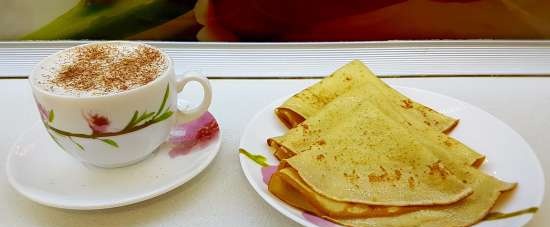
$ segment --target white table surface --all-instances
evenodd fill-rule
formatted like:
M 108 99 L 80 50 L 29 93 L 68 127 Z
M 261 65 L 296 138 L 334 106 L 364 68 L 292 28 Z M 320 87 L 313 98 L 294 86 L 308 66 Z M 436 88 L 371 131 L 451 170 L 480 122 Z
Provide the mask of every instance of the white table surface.
M 18 194 L 8 183 L 5 174 L 5 159 L 12 143 L 17 137 L 39 119 L 27 81 L 23 79 L 0 79 L 0 226 L 54 226 L 58 227 L 73 226 L 83 227 L 88 226 L 286 226 L 297 226 L 297 224 L 286 218 L 270 207 L 259 197 L 245 179 L 238 161 L 238 144 L 241 133 L 250 118 L 259 110 L 273 100 L 299 90 L 317 80 L 212 80 L 215 97 L 210 111 L 217 117 L 224 136 L 220 153 L 206 170 L 184 185 L 166 194 L 147 201 L 125 207 L 95 211 L 75 211 L 52 208 L 37 204 Z M 535 77 L 519 78 L 401 78 L 385 79 L 392 84 L 420 88 L 451 96 L 473 104 L 494 115 L 508 124 L 527 140 L 539 157 L 545 172 L 546 182 L 550 182 L 550 87 L 550 78 Z M 549 188 L 547 183 L 546 201 L 527 227 L 546 226 L 550 223 L 550 216 L 544 214 L 550 213 Z M 193 93 L 195 86 L 187 91 L 193 96 L 200 96 Z

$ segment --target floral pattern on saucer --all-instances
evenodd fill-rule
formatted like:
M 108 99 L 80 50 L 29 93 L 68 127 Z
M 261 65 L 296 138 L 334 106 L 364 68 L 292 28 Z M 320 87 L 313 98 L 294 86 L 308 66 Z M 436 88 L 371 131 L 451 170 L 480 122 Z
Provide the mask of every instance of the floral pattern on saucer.
M 175 126 L 170 133 L 169 142 L 172 146 L 172 147 L 168 155 L 172 158 L 174 158 L 181 155 L 185 155 L 189 153 L 197 147 L 203 147 L 207 145 L 214 139 L 218 136 L 219 132 L 219 128 L 218 124 L 216 120 L 210 112 L 206 112 L 201 116 L 195 120 Z
M 314 224 L 320 227 L 335 227 L 340 226 L 329 221 L 312 214 L 307 212 L 303 212 L 302 215 L 305 219 Z

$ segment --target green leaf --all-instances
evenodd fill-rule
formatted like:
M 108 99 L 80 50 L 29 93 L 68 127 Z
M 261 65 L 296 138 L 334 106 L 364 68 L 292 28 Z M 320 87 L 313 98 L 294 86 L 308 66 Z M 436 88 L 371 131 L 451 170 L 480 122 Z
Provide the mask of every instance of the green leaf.
M 149 113 L 145 111 L 145 112 L 142 113 L 128 128 L 131 128 L 137 125 L 143 121 L 148 119 L 152 117 L 155 113 L 153 112 L 149 112 Z
M 80 144 L 74 140 L 71 136 L 67 136 L 67 138 L 77 146 L 81 151 L 85 151 L 85 148 Z
M 76 142 L 73 140 L 73 141 L 78 148 L 82 151 L 85 151 L 84 147 L 80 144 Z
M 133 127 L 135 125 L 134 121 L 135 122 L 138 116 L 139 112 L 137 111 L 135 111 L 131 119 L 128 124 L 123 128 L 126 129 Z
M 165 112 L 161 115 L 154 119 L 153 120 L 154 123 L 163 121 L 164 120 L 168 118 L 173 115 L 173 112 L 172 111 L 169 111 Z
M 508 213 L 494 212 L 490 212 L 483 220 L 487 221 L 491 220 L 495 220 L 513 217 L 524 214 L 531 213 L 535 213 L 538 211 L 538 207 L 530 207 L 528 208 Z
M 162 109 L 163 110 L 169 96 L 169 93 L 170 89 L 169 84 L 168 84 L 165 91 L 161 105 L 158 110 L 156 114 L 155 113 L 155 117 L 156 117 L 162 113 Z
M 48 130 L 47 131 L 50 136 L 58 146 L 62 148 L 64 150 L 65 150 L 64 148 L 60 143 L 56 137 Z
M 145 113 L 137 120 L 136 124 L 140 124 L 139 123 L 150 118 L 154 115 L 156 114 L 153 112 L 149 112 L 151 113 Z
M 264 156 L 260 155 L 256 155 L 252 154 L 244 149 L 240 148 L 238 152 L 244 155 L 256 163 L 263 167 L 265 167 L 270 166 L 267 164 L 267 160 Z
M 103 140 L 103 142 L 116 148 L 120 147 L 118 145 L 114 140 L 110 139 L 101 139 L 102 142 Z
M 52 110 L 50 110 L 48 120 L 51 124 L 52 123 L 54 119 L 54 111 Z

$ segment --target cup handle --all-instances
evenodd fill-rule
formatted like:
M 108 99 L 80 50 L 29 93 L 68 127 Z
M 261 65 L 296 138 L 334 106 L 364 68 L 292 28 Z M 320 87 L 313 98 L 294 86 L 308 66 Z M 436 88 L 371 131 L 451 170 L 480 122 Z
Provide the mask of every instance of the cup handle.
M 191 81 L 196 81 L 202 86 L 203 90 L 203 99 L 201 103 L 197 106 L 189 109 L 185 108 L 181 108 L 178 104 L 178 109 L 177 118 L 179 122 L 186 122 L 194 119 L 198 117 L 208 110 L 211 103 L 212 93 L 212 89 L 209 80 L 205 77 L 195 73 L 189 73 L 184 76 L 177 79 L 176 84 L 177 93 L 180 93 L 184 88 L 187 83 Z

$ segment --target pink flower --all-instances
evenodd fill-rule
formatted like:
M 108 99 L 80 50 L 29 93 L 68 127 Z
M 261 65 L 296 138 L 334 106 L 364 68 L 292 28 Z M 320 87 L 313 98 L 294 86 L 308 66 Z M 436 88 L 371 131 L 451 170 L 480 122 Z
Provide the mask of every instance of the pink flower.
M 266 184 L 268 184 L 272 175 L 277 171 L 278 167 L 279 166 L 266 166 L 261 168 L 262 178 L 263 182 Z
M 190 122 L 178 125 L 170 132 L 169 142 L 174 146 L 169 153 L 170 157 L 175 157 L 180 155 L 184 155 L 191 152 L 192 148 L 198 145 L 203 145 L 217 135 L 219 131 L 219 127 L 217 121 L 209 112 L 205 112 L 202 116 L 195 120 Z
M 320 227 L 336 227 L 340 225 L 338 225 L 329 221 L 307 212 L 303 212 L 303 217 L 310 222 Z
M 93 133 L 91 134 L 96 134 L 106 132 L 108 127 L 110 123 L 109 119 L 107 117 L 99 115 L 100 114 L 88 114 L 87 116 L 83 116 L 85 117 L 87 121 L 89 126 Z
M 38 108 L 42 121 L 47 122 L 49 119 L 49 114 L 48 112 L 40 103 L 36 102 Z

